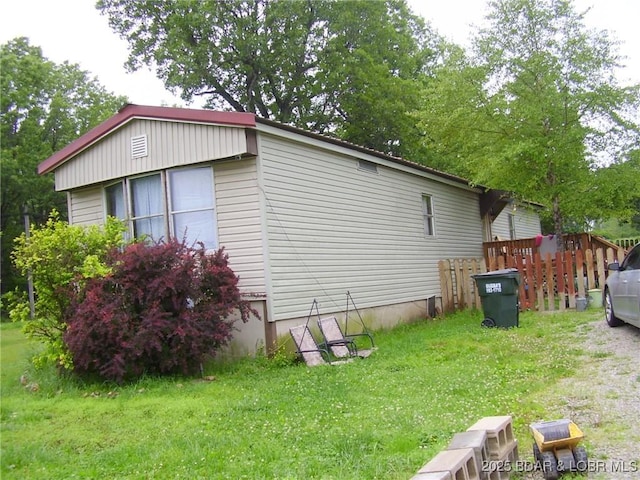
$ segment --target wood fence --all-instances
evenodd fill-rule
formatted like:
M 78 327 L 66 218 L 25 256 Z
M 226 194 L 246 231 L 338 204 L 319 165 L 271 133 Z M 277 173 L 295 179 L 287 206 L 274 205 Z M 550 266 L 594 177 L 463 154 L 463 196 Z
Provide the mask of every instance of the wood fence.
M 609 263 L 621 262 L 624 257 L 624 248 L 593 249 L 558 252 L 554 255 L 548 253 L 544 258 L 539 254 L 502 256 L 490 258 L 488 263 L 481 258 L 441 260 L 438 265 L 439 269 L 443 312 L 449 312 L 471 308 L 481 309 L 481 302 L 472 275 L 507 268 L 517 268 L 520 274 L 519 299 L 521 310 L 553 311 L 576 307 L 576 298 L 586 298 L 589 290 L 603 288 Z

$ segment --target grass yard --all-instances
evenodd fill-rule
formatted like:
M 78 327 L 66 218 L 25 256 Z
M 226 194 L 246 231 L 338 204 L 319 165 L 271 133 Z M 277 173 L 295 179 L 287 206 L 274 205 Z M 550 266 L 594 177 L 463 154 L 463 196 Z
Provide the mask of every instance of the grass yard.
M 23 336 L 18 325 L 1 324 L 1 475 L 3 479 L 243 479 L 409 479 L 457 434 L 485 416 L 512 415 L 522 457 L 529 455 L 531 443 L 528 424 L 549 417 L 540 395 L 576 368 L 578 343 L 567 341 L 567 333 L 594 319 L 594 311 L 547 314 L 523 313 L 520 317 L 520 329 L 503 330 L 480 328 L 481 312 L 468 311 L 440 319 L 421 322 L 375 333 L 377 351 L 369 358 L 342 365 L 307 368 L 304 364 L 256 359 L 210 366 L 205 373 L 216 377 L 214 381 L 179 378 L 147 379 L 128 386 L 86 385 L 67 379 L 58 379 L 52 371 L 34 371 L 27 361 L 35 348 Z M 20 384 L 20 376 L 24 373 L 39 386 Z

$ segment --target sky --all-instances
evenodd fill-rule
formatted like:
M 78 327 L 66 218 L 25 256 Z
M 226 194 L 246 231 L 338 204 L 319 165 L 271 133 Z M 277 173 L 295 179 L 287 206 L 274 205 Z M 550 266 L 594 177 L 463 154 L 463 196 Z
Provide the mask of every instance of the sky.
M 128 54 L 127 42 L 111 31 L 106 18 L 95 9 L 95 0 L 0 0 L 0 44 L 20 36 L 28 37 L 31 45 L 41 47 L 45 57 L 56 63 L 67 61 L 78 64 L 92 75 L 108 90 L 118 95 L 126 95 L 132 103 L 143 105 L 176 105 L 198 107 L 198 104 L 187 105 L 184 101 L 165 90 L 161 82 L 146 68 L 135 73 L 127 73 L 124 66 Z M 623 42 L 619 52 L 628 57 L 628 67 L 617 76 L 623 84 L 640 83 L 640 36 L 637 31 L 640 14 L 640 0 L 574 0 L 576 11 L 582 11 L 592 7 L 585 20 L 587 27 L 610 31 L 614 37 Z M 485 10 L 485 0 L 407 0 L 414 13 L 422 16 L 442 35 L 460 45 L 467 45 L 471 25 L 481 25 Z

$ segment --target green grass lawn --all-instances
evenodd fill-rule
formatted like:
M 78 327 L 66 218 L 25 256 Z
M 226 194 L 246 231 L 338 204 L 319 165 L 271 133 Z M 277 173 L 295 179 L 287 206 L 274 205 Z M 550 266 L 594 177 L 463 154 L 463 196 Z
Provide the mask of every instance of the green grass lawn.
M 371 357 L 342 365 L 307 368 L 304 364 L 269 361 L 263 358 L 210 366 L 205 374 L 216 376 L 214 381 L 180 378 L 143 380 L 127 386 L 88 384 L 59 378 L 51 371 L 34 371 L 27 362 L 36 347 L 26 341 L 17 325 L 1 324 L 1 475 L 3 479 L 159 479 L 268 479 L 407 479 L 449 443 L 455 433 L 463 431 L 484 416 L 512 415 L 521 453 L 527 455 L 531 445 L 528 424 L 549 417 L 541 394 L 575 369 L 579 344 L 566 339 L 578 326 L 594 320 L 594 311 L 547 314 L 524 313 L 520 317 L 520 328 L 507 330 L 480 328 L 481 312 L 468 311 L 440 319 L 421 322 L 375 333 L 377 350 Z M 20 375 L 28 374 L 29 389 L 20 383 Z

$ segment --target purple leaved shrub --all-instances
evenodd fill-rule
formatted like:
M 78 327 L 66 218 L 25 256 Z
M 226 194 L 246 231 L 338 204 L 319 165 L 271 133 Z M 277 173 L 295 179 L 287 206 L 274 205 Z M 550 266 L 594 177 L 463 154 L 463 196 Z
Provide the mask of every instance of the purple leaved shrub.
M 246 322 L 251 314 L 258 315 L 248 301 L 242 299 L 237 284 L 239 279 L 228 265 L 228 257 L 221 248 L 213 254 L 206 254 L 203 248 L 192 248 L 173 240 L 168 242 L 151 245 L 140 243 L 131 244 L 122 251 L 113 250 L 106 261 L 112 273 L 106 276 L 89 280 L 81 290 L 74 292 L 71 305 L 67 312 L 67 328 L 64 339 L 72 355 L 74 371 L 81 376 L 95 376 L 119 383 L 137 378 L 145 374 L 155 375 L 178 374 L 191 375 L 198 372 L 202 363 L 215 356 L 217 351 L 231 340 L 234 321 L 228 317 L 235 311 L 239 311 L 239 318 Z

